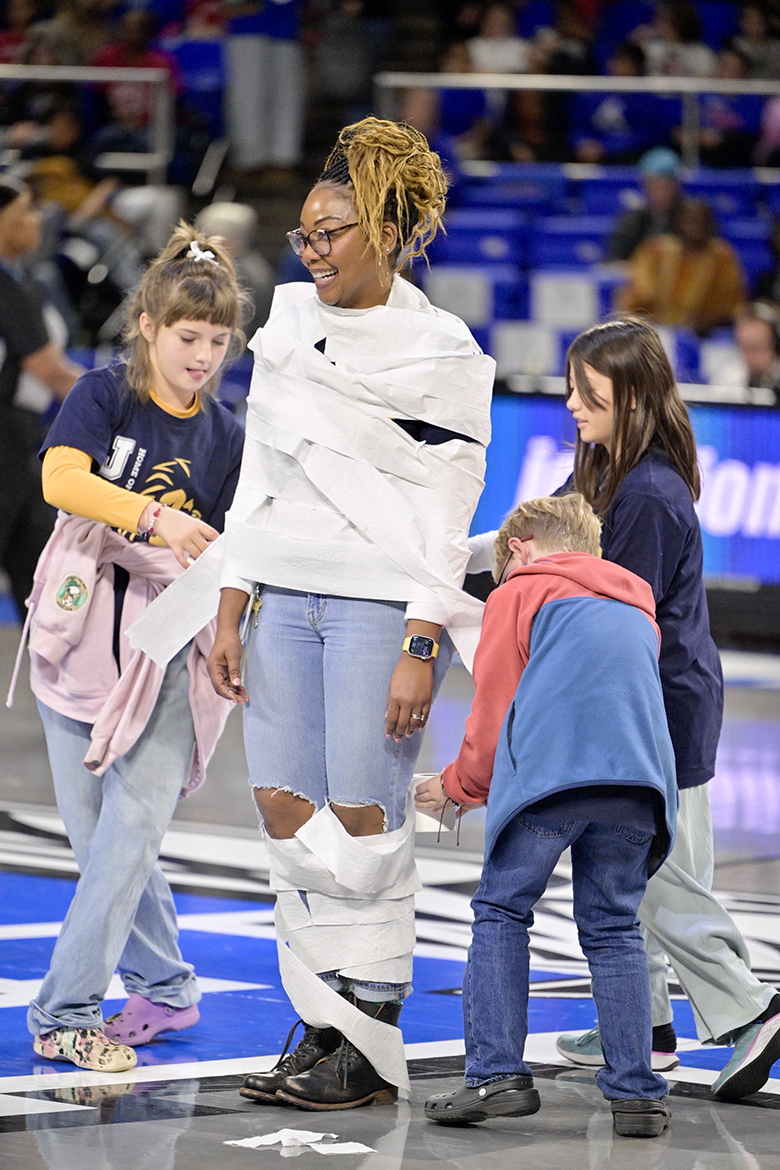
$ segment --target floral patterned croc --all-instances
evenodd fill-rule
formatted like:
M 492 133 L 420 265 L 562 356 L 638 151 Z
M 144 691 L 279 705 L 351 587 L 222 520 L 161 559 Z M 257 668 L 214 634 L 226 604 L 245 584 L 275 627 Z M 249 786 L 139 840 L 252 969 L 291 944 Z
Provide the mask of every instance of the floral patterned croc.
M 199 1009 L 195 1004 L 182 1008 L 178 1008 L 162 1003 L 153 1002 L 134 992 L 129 997 L 127 1003 L 122 1011 L 110 1017 L 104 1024 L 105 1034 L 112 1040 L 122 1044 L 136 1046 L 145 1044 L 162 1032 L 179 1031 L 187 1028 L 197 1023 L 200 1017 Z
M 104 1072 L 121 1072 L 134 1067 L 138 1061 L 133 1049 L 110 1040 L 100 1028 L 61 1028 L 33 1038 L 33 1048 L 38 1055 L 53 1061 L 67 1061 L 81 1068 Z

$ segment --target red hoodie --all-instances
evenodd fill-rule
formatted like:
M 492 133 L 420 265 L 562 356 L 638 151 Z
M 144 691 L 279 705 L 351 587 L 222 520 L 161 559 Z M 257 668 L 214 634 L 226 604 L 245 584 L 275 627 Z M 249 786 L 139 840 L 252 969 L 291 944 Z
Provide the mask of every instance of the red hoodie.
M 536 561 L 513 571 L 503 585 L 490 595 L 485 606 L 480 639 L 474 659 L 473 674 L 476 691 L 459 755 L 443 772 L 443 784 L 448 795 L 457 803 L 478 803 L 486 800 L 490 786 L 499 732 L 529 658 L 532 623 L 537 613 L 547 602 L 576 597 L 594 597 L 620 601 L 634 606 L 644 612 L 655 628 L 660 645 L 660 633 L 655 623 L 655 604 L 651 588 L 644 580 L 618 565 L 587 553 L 559 552 L 545 555 Z

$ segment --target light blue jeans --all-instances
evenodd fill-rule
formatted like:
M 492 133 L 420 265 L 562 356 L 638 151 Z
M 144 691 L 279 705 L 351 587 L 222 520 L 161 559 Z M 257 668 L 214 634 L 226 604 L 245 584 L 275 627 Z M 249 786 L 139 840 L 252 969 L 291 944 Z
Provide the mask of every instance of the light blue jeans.
M 70 719 L 40 703 L 57 802 L 81 875 L 53 953 L 50 969 L 28 1012 L 28 1028 L 35 1035 L 63 1027 L 101 1027 L 101 1004 L 114 971 L 118 968 L 127 991 L 176 1007 L 186 1007 L 201 999 L 191 964 L 185 963 L 179 950 L 175 905 L 167 882 L 156 861 L 181 788 L 188 778 L 194 749 L 194 729 L 188 694 L 187 646 L 169 663 L 154 711 L 140 740 L 100 778 L 86 769 L 82 762 L 90 742 L 90 724 Z
M 307 799 L 319 810 L 327 803 L 382 806 L 388 832 L 404 824 L 407 796 L 423 738 L 419 732 L 399 743 L 385 737 L 385 716 L 390 681 L 401 654 L 406 631 L 405 603 L 318 595 L 265 586 L 256 629 L 251 623 L 244 665 L 244 683 L 251 699 L 244 709 L 244 737 L 252 787 L 284 789 Z M 409 985 L 350 983 L 360 998 L 378 1001 L 404 998 L 410 991 Z M 439 654 L 433 664 L 434 698 L 452 660 L 453 646 L 446 632 L 441 633 Z M 337 991 L 345 985 L 335 970 L 321 975 Z

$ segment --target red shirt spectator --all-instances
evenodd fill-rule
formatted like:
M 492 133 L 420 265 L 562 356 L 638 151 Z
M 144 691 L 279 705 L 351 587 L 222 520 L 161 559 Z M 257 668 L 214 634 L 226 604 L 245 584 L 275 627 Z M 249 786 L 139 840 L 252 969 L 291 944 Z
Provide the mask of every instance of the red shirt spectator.
M 174 57 L 164 51 L 151 49 L 149 45 L 156 31 L 156 21 L 152 13 L 138 8 L 125 12 L 122 21 L 122 40 L 106 46 L 94 56 L 92 64 L 96 66 L 165 68 L 169 72 L 172 91 L 178 95 L 182 88 L 178 65 Z M 146 126 L 152 117 L 154 97 L 152 85 L 122 82 L 110 82 L 99 86 L 108 103 L 112 120 L 134 128 Z

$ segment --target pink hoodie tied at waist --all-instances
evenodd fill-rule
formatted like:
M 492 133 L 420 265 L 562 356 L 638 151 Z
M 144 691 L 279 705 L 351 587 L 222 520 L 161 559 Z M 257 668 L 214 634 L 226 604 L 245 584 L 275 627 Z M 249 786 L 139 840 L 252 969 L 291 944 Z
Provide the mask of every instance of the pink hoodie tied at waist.
M 104 524 L 60 512 L 53 534 L 40 557 L 30 600 L 30 631 L 31 687 L 38 699 L 64 716 L 92 724 L 91 746 L 83 763 L 99 777 L 134 745 L 146 727 L 158 697 L 165 672 L 141 651 L 131 649 L 124 632 L 166 586 L 183 571 L 170 549 L 129 541 Z M 214 620 L 194 637 L 188 657 L 189 695 L 194 721 L 196 743 L 190 779 L 182 790 L 183 797 L 204 783 L 206 767 L 226 722 L 231 705 L 214 692 L 206 671 L 206 659 L 213 643 L 216 625 Z M 123 567 L 130 574 L 122 611 L 119 642 L 120 674 L 113 653 L 114 617 L 114 565 Z

